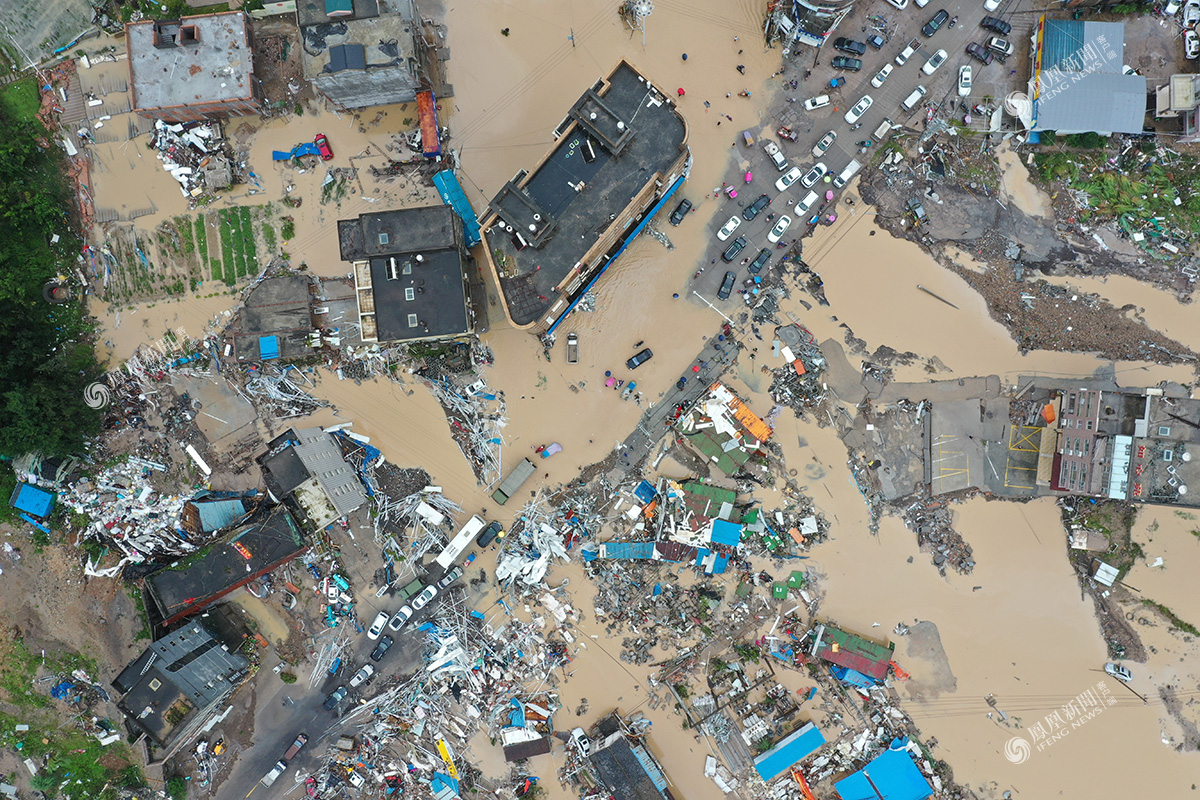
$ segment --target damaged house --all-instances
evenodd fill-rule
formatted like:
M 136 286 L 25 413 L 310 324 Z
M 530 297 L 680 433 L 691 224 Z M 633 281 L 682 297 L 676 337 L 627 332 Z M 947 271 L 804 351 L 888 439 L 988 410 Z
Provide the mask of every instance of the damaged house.
M 257 459 L 265 477 L 268 491 L 274 500 L 291 504 L 314 531 L 318 531 L 362 506 L 367 500 L 367 495 L 354 468 L 345 459 L 337 438 L 319 428 L 291 428 L 270 442 L 267 453 Z
M 685 440 L 711 464 L 728 476 L 741 471 L 752 456 L 760 452 L 773 433 L 770 426 L 750 410 L 748 406 L 729 389 L 718 382 L 712 385 L 707 394 L 698 401 L 689 412 L 681 416 L 676 425 Z

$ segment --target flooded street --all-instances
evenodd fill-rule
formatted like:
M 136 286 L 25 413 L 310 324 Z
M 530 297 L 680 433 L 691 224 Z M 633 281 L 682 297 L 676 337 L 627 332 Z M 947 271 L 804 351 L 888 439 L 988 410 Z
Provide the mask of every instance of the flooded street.
M 495 367 L 482 371 L 491 390 L 504 392 L 503 471 L 530 456 L 539 469 L 521 493 L 570 482 L 585 467 L 601 460 L 637 425 L 642 411 L 661 400 L 724 320 L 689 289 L 696 269 L 713 269 L 708 222 L 741 211 L 735 201 L 714 199 L 712 190 L 746 171 L 735 139 L 746 129 L 758 137 L 779 124 L 764 113 L 781 53 L 761 46 L 762 1 L 657 0 L 643 37 L 629 30 L 608 0 L 517 1 L 509 3 L 455 4 L 444 12 L 454 56 L 447 66 L 457 95 L 445 101 L 441 120 L 461 161 L 461 182 L 478 215 L 517 170 L 533 168 L 552 142 L 551 133 L 580 94 L 625 57 L 673 97 L 678 86 L 695 165 L 681 192 L 696 208 L 678 228 L 657 220 L 673 249 L 646 235 L 637 238 L 594 289 L 595 311 L 578 311 L 564 323 L 548 361 L 539 340 L 505 321 L 496 287 L 488 285 L 490 328 L 481 338 L 495 356 Z M 1186 738 L 1152 687 L 1172 683 L 1190 703 L 1199 689 L 1195 646 L 1157 624 L 1138 630 L 1155 650 L 1149 664 L 1131 665 L 1146 705 L 1102 671 L 1107 653 L 1091 600 L 1082 594 L 1070 563 L 1058 507 L 1048 498 L 1022 504 L 976 498 L 954 506 L 956 527 L 975 550 L 975 572 L 942 578 L 897 517 L 884 516 L 878 535 L 870 535 L 867 505 L 847 468 L 847 448 L 832 429 L 801 422 L 784 408 L 773 434 L 801 488 L 834 525 L 828 541 L 809 552 L 825 617 L 865 635 L 896 642 L 896 660 L 914 675 L 896 686 L 906 709 L 962 781 L 987 797 L 1134 798 L 1152 787 L 1164 798 L 1188 797 L 1200 768 L 1200 755 L 1172 750 Z M 1011 386 L 1019 375 L 1086 376 L 1110 365 L 1088 354 L 1038 351 L 1025 356 L 970 286 L 911 242 L 898 240 L 875 224 L 872 209 L 859 202 L 804 242 L 803 259 L 823 278 L 828 308 L 794 286 L 781 302 L 780 321 L 796 320 L 821 340 L 862 339 L 867 354 L 882 346 L 916 354 L 914 363 L 895 366 L 895 380 L 917 382 L 996 374 Z M 325 111 L 271 122 L 247 121 L 241 142 L 262 186 L 218 200 L 218 206 L 275 204 L 269 215 L 293 217 L 296 235 L 276 248 L 320 276 L 345 276 L 350 266 L 339 260 L 336 221 L 370 211 L 438 201 L 436 191 L 415 181 L 360 178 L 339 201 L 320 202 L 325 167 L 306 172 L 271 161 L 271 152 L 326 132 L 336 152 L 332 167 L 382 165 L 414 109 L 390 107 L 356 116 Z M 444 412 L 418 378 L 356 383 L 317 366 L 313 393 L 332 404 L 304 422 L 324 426 L 348 421 L 395 465 L 422 467 L 466 515 L 479 512 L 510 526 L 522 504 L 495 505 L 451 437 Z M 662 759 L 677 799 L 718 800 L 723 794 L 701 771 L 713 744 L 683 725 L 671 706 L 644 708 L 650 670 L 620 661 L 620 643 L 593 614 L 591 585 L 575 562 L 552 570 L 551 584 L 570 578 L 574 602 L 585 616 L 555 728 L 586 727 L 611 710 L 642 711 L 654 721 L 649 746 Z M 103 326 L 100 351 L 115 365 L 168 330 L 182 327 L 192 337 L 225 324 L 239 297 L 225 284 L 210 280 L 180 299 L 92 305 Z M 1148 556 L 1127 575 L 1129 583 L 1190 621 L 1200 621 L 1193 580 L 1200 568 L 1200 521 L 1161 507 L 1141 510 L 1134 534 Z M 157 203 L 136 225 L 144 231 L 187 209 L 177 187 L 143 144 L 103 144 L 95 187 L 99 203 L 126 211 Z M 983 699 L 1027 726 L 1103 681 L 1116 700 L 1102 715 L 1020 765 L 1005 758 L 1005 743 L 1026 729 L 1006 726 Z M 1200 349 L 1200 317 L 1166 293 L 1130 279 L 1052 279 L 1135 309 L 1151 327 Z M 755 362 L 743 357 L 729 381 L 762 417 L 774 407 L 761 366 L 775 367 L 768 324 Z M 1002 148 L 1005 197 L 1029 215 L 1049 214 L 1049 198 L 1016 176 L 1018 154 Z M 1116 363 L 1116 380 L 1126 386 L 1194 380 L 1192 367 Z M 891 633 L 898 623 L 932 622 L 945 659 L 908 656 L 908 641 Z M 531 762 L 550 798 L 565 800 L 577 793 L 554 780 L 564 747 L 557 741 L 552 755 Z M 497 749 L 481 733 L 471 742 L 471 760 L 493 778 L 507 773 Z M 604 385 L 606 369 L 637 383 L 638 398 L 626 399 Z M 562 341 L 568 331 L 579 334 L 580 363 L 567 365 Z M 623 362 L 644 345 L 655 357 L 633 372 Z M 535 447 L 560 442 L 564 451 L 546 460 L 533 457 Z M 791 690 L 812 684 L 807 675 L 779 671 Z M 773 175 L 761 174 L 751 188 L 774 196 Z M 754 495 L 769 509 L 782 493 L 766 487 Z M 688 470 L 667 458 L 659 471 L 683 477 Z M 123 179 L 126 169 L 153 176 L 151 184 Z M 719 307 L 732 317 L 744 310 L 735 300 Z M 974 254 L 964 249 L 954 256 L 969 267 Z M 297 208 L 281 207 L 284 196 L 303 199 Z M 573 710 L 586 699 L 591 708 L 578 718 Z M 864 358 L 846 348 L 851 365 Z M 818 89 L 801 85 L 798 99 Z

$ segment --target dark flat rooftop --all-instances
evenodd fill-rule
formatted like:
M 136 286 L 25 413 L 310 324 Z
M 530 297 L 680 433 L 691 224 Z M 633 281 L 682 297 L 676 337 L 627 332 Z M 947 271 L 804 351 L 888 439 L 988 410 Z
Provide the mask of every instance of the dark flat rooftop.
M 612 217 L 619 214 L 644 187 L 671 166 L 680 155 L 686 139 L 685 121 L 659 91 L 653 90 L 631 66 L 622 62 L 609 78 L 610 84 L 600 95 L 589 89 L 570 110 L 579 125 L 556 143 L 550 155 L 520 189 L 510 182 L 494 197 L 489 207 L 531 245 L 520 250 L 514 234 L 505 235 L 498 225 L 491 230 L 490 247 L 500 250 L 508 261 L 501 285 L 511 317 L 519 324 L 527 324 L 539 318 L 555 301 L 555 288 L 607 230 Z M 589 145 L 596 158 L 590 164 L 583 156 Z
M 457 249 L 426 252 L 420 264 L 414 264 L 411 273 L 405 274 L 401 271 L 396 280 L 388 280 L 388 258 L 371 258 L 370 262 L 375 309 L 377 337 L 380 342 L 466 334 L 471 330 L 468 314 L 462 257 Z
M 313 349 L 308 344 L 308 336 L 313 329 L 310 301 L 310 281 L 308 277 L 297 275 L 280 275 L 263 281 L 251 291 L 227 332 L 233 339 L 237 359 L 260 360 L 260 337 L 270 335 L 276 335 L 280 356 L 284 358 L 295 358 L 310 355 Z
M 379 16 L 379 9 L 378 0 L 353 0 L 352 5 L 353 14 L 331 17 L 327 15 L 325 0 L 297 0 L 296 4 L 298 25 L 302 27 L 360 19 L 373 18 Z
M 191 607 L 202 608 L 206 600 L 220 594 L 255 574 L 303 550 L 308 545 L 305 537 L 284 506 L 276 506 L 261 520 L 242 527 L 210 546 L 203 556 L 182 567 L 162 569 L 146 578 L 147 588 L 154 597 L 165 618 L 169 618 Z
M 592 753 L 589 759 L 605 786 L 610 789 L 615 800 L 663 800 L 664 795 L 658 788 L 633 750 L 629 742 L 624 738 L 619 738 L 610 745 Z
M 341 260 L 351 261 L 405 254 L 419 254 L 434 250 L 457 247 L 462 240 L 460 233 L 461 223 L 450 206 L 439 205 L 359 215 L 358 219 L 337 221 Z

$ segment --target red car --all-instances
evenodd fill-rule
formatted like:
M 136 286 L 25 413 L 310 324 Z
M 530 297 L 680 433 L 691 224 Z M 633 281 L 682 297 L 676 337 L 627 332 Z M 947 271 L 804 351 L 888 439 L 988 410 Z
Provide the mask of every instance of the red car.
M 314 142 L 318 149 L 322 160 L 327 161 L 333 159 L 333 153 L 329 145 L 327 138 L 323 133 L 320 133 L 315 136 Z
M 311 798 L 315 798 L 317 795 L 317 783 L 314 777 L 310 776 L 305 780 L 307 794 Z

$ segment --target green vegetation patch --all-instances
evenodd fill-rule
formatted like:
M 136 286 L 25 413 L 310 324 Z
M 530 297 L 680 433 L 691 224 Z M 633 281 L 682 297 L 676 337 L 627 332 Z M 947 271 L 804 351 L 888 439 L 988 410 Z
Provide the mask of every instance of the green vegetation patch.
M 34 121 L 40 108 L 41 104 L 37 80 L 33 75 L 20 79 L 0 89 L 0 102 L 13 118 Z

